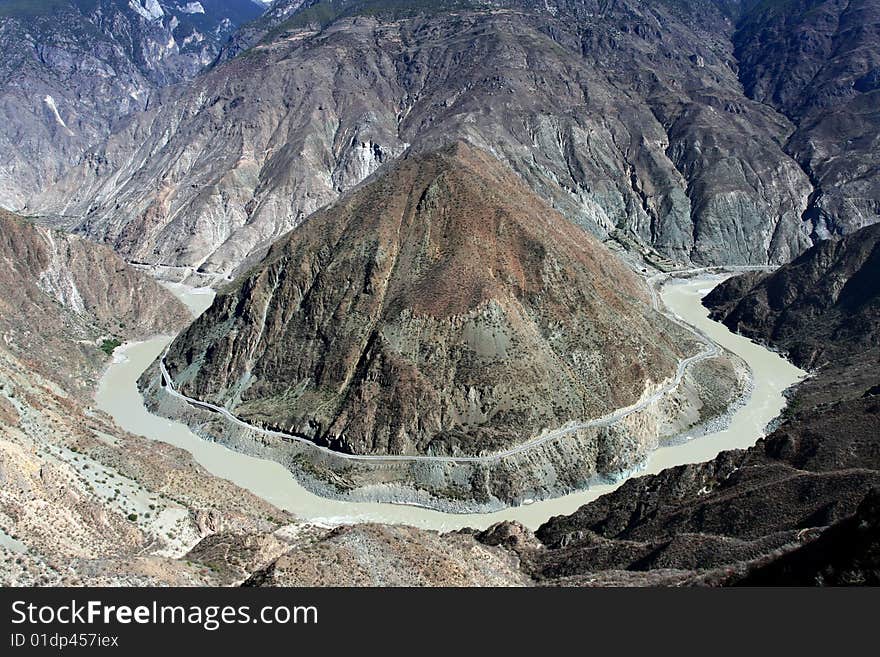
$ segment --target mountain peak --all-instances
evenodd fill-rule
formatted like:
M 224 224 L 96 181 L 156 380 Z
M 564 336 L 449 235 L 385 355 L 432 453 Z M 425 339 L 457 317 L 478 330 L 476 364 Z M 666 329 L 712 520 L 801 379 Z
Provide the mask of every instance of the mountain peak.
M 303 435 L 343 451 L 362 453 L 474 453 L 514 444 L 571 421 L 587 419 L 635 402 L 648 386 L 673 374 L 678 353 L 671 324 L 649 308 L 643 283 L 593 238 L 561 217 L 491 155 L 461 141 L 436 151 L 408 154 L 280 240 L 258 266 L 218 296 L 213 307 L 173 343 L 166 360 L 170 373 L 185 394 L 227 405 L 249 421 Z

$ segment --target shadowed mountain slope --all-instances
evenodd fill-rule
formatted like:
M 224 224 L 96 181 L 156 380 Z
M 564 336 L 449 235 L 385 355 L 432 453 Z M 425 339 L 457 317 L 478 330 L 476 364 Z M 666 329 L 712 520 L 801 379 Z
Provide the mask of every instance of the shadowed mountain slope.
M 770 274 L 749 274 L 731 279 L 716 288 L 704 301 L 716 317 L 733 330 L 788 352 L 793 361 L 804 367 L 815 367 L 842 357 L 863 353 L 877 346 L 880 333 L 880 225 L 873 225 L 840 239 L 821 242 L 791 263 Z

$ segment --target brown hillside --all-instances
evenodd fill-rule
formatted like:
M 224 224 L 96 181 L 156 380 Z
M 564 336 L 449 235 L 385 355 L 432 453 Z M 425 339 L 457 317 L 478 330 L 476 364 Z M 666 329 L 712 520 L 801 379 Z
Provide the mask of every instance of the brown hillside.
M 256 423 L 302 434 L 341 450 L 362 453 L 477 453 L 520 442 L 546 428 L 598 416 L 636 401 L 650 382 L 658 382 L 673 374 L 677 355 L 668 321 L 650 310 L 644 284 L 591 237 L 556 213 L 490 155 L 460 142 L 437 152 L 407 157 L 279 241 L 260 265 L 219 296 L 211 310 L 175 341 L 168 357 L 169 369 L 186 394 L 231 406 L 237 414 Z

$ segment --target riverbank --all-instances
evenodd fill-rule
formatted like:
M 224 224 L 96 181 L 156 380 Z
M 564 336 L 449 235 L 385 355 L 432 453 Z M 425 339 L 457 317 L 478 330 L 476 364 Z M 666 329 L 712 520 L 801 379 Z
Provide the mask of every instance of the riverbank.
M 639 469 L 657 447 L 685 432 L 705 433 L 709 425 L 722 426 L 729 411 L 748 393 L 749 368 L 655 302 L 655 309 L 675 325 L 685 354 L 667 379 L 648 385 L 638 401 L 600 417 L 576 421 L 531 437 L 504 451 L 474 455 L 414 454 L 377 455 L 341 453 L 316 444 L 308 438 L 251 425 L 225 408 L 182 395 L 160 359 L 138 380 L 150 412 L 181 421 L 205 440 L 216 441 L 239 452 L 283 464 L 305 488 L 321 496 L 350 502 L 385 502 L 423 507 L 448 513 L 467 514 L 490 513 L 527 503 L 557 498 L 601 484 L 623 480 Z
M 137 378 L 162 351 L 170 338 L 156 338 L 141 344 L 120 347 L 127 362 L 111 365 L 102 381 L 98 397 L 98 404 L 128 430 L 184 448 L 214 475 L 226 478 L 305 520 L 330 524 L 365 522 L 400 523 L 441 530 L 450 530 L 465 527 L 483 528 L 502 520 L 517 520 L 529 527 L 536 527 L 552 516 L 572 512 L 582 505 L 614 489 L 630 475 L 660 472 L 665 467 L 708 460 L 722 450 L 749 447 L 762 435 L 764 428 L 785 406 L 784 390 L 799 379 L 802 373 L 778 356 L 712 322 L 700 304 L 701 290 L 710 288 L 720 278 L 709 276 L 682 283 L 669 283 L 664 287 L 663 298 L 670 310 L 689 324 L 702 330 L 723 348 L 743 358 L 756 376 L 755 391 L 748 401 L 733 413 L 726 427 L 717 431 L 704 431 L 700 439 L 698 431 L 686 432 L 677 443 L 659 447 L 631 472 L 621 472 L 621 480 L 613 482 L 588 481 L 589 488 L 533 503 L 486 513 L 445 513 L 425 508 L 378 502 L 328 499 L 307 489 L 282 465 L 234 451 L 198 436 L 183 424 L 152 415 L 146 410 L 136 385 Z M 378 492 L 387 499 L 396 493 L 388 487 Z
M 685 431 L 697 434 L 707 431 L 709 425 L 724 424 L 724 415 L 748 393 L 748 370 L 726 356 L 693 362 L 679 384 L 656 398 L 653 391 L 645 392 L 651 403 L 617 411 L 612 416 L 566 427 L 526 442 L 515 450 L 477 457 L 407 456 L 378 457 L 340 454 L 305 441 L 250 426 L 235 417 L 183 399 L 157 384 L 161 377 L 154 363 L 141 379 L 150 412 L 182 421 L 204 440 L 219 442 L 233 450 L 283 464 L 305 488 L 323 497 L 348 502 L 382 502 L 423 507 L 454 514 L 488 514 L 524 504 L 550 500 L 599 485 L 620 481 L 636 473 L 654 450 Z

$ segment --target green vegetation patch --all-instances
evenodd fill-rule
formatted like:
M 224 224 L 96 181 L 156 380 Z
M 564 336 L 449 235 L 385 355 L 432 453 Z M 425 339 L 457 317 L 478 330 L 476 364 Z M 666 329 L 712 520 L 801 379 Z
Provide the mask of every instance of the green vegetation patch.
M 116 338 L 110 338 L 108 339 L 104 339 L 101 344 L 100 349 L 105 352 L 108 356 L 112 354 L 114 350 L 122 344 L 122 342 Z

